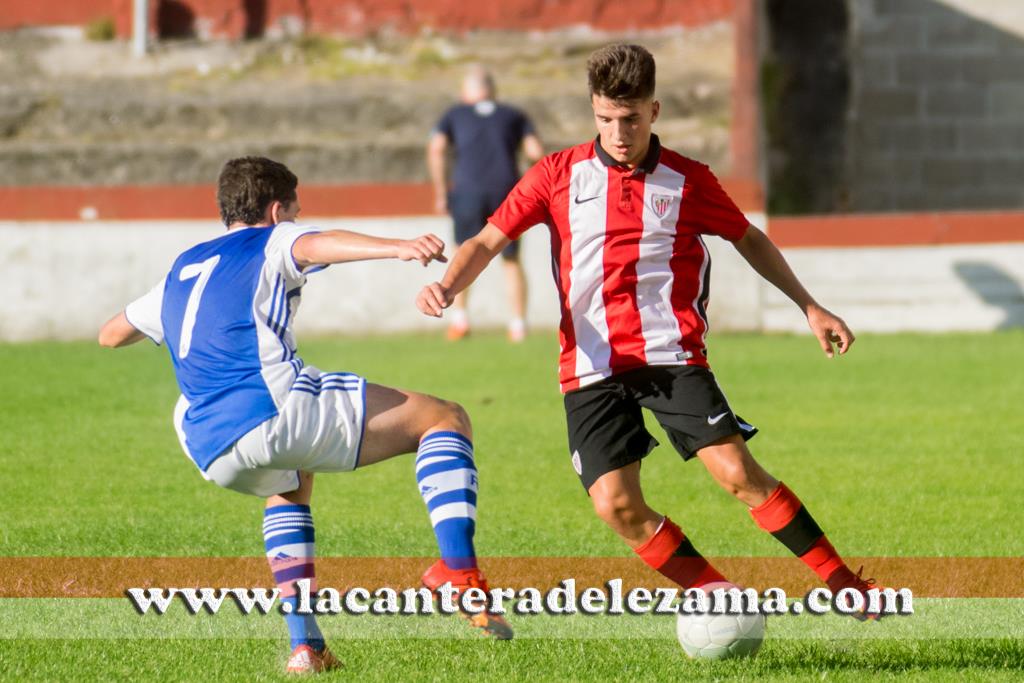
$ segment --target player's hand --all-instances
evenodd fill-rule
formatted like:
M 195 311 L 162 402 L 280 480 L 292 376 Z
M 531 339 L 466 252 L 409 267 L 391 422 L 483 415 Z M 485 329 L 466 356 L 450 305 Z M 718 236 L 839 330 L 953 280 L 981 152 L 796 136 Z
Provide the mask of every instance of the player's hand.
M 808 308 L 807 317 L 808 323 L 812 331 L 818 339 L 821 347 L 827 357 L 832 358 L 834 354 L 833 343 L 837 346 L 841 355 L 846 353 L 855 340 L 855 336 L 843 320 L 823 307 L 813 304 Z
M 454 300 L 454 297 L 450 296 L 447 289 L 438 282 L 435 282 L 424 287 L 417 296 L 416 303 L 417 307 L 423 314 L 435 317 L 441 317 L 444 309 L 450 306 Z
M 416 260 L 426 267 L 433 259 L 443 263 L 448 261 L 443 254 L 444 242 L 435 235 L 429 234 L 410 240 L 401 240 L 398 245 L 397 258 L 404 261 Z

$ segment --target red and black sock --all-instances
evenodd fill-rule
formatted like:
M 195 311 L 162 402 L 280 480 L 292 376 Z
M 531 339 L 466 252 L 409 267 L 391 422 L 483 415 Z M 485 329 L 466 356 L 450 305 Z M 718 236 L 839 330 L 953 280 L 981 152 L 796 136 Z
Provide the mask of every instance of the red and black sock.
M 666 516 L 655 534 L 634 550 L 645 563 L 683 588 L 699 587 L 714 582 L 727 580 L 697 551 L 678 526 Z
M 847 585 L 853 574 L 831 544 L 820 527 L 794 493 L 781 482 L 765 502 L 749 511 L 759 527 L 770 533 L 800 559 L 834 590 Z

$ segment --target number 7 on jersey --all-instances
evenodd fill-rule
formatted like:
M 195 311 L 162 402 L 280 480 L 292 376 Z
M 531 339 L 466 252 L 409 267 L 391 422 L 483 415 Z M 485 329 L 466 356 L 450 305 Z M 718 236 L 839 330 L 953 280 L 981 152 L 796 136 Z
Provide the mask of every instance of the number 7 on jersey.
M 179 275 L 179 280 L 183 282 L 190 279 L 198 278 L 189 296 L 184 313 L 178 351 L 178 355 L 180 359 L 186 358 L 190 350 L 192 335 L 198 312 L 200 301 L 204 290 L 214 269 L 220 260 L 220 254 L 211 257 L 201 262 L 187 265 L 182 268 Z

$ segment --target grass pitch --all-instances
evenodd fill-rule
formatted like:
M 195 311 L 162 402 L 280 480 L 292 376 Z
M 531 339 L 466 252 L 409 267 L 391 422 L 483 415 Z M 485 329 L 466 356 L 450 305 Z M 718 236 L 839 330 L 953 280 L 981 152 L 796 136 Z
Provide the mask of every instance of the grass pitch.
M 718 336 L 710 341 L 712 367 L 735 409 L 762 429 L 751 448 L 768 469 L 796 490 L 842 553 L 852 556 L 1024 556 L 1023 477 L 1019 477 L 1024 379 L 1020 367 L 1024 333 L 866 336 L 846 358 L 827 361 L 809 337 Z M 262 503 L 204 482 L 178 448 L 169 417 L 177 392 L 165 350 L 145 344 L 115 353 L 86 344 L 45 343 L 0 346 L 0 481 L 7 482 L 0 508 L 0 556 L 259 556 Z M 926 600 L 923 611 L 945 616 L 915 630 L 912 622 L 857 625 L 830 617 L 812 625 L 795 618 L 770 624 L 765 648 L 753 662 L 689 663 L 675 642 L 671 619 L 519 617 L 521 638 L 508 644 L 475 640 L 449 620 L 405 630 L 403 621 L 326 620 L 325 629 L 347 666 L 338 678 L 421 680 L 439 679 L 654 680 L 688 678 L 798 680 L 814 675 L 849 681 L 869 675 L 982 680 L 1024 677 L 1024 600 Z M 432 337 L 309 340 L 301 345 L 303 358 L 323 369 L 357 371 L 375 382 L 424 391 L 462 402 L 473 417 L 480 478 L 478 550 L 484 556 L 628 556 L 628 550 L 595 517 L 570 465 L 555 372 L 557 345 L 552 335 L 536 335 L 521 347 L 484 334 L 455 347 Z M 123 599 L 0 598 L 0 677 L 12 679 L 277 679 L 288 647 L 280 618 L 168 616 L 148 630 Z M 320 556 L 425 556 L 435 554 L 432 532 L 414 483 L 411 458 L 403 457 L 349 474 L 320 476 L 313 496 Z M 664 445 L 645 461 L 643 472 L 648 501 L 680 522 L 700 550 L 710 556 L 785 556 L 785 548 L 754 527 L 743 508 L 715 486 L 697 463 L 684 464 Z

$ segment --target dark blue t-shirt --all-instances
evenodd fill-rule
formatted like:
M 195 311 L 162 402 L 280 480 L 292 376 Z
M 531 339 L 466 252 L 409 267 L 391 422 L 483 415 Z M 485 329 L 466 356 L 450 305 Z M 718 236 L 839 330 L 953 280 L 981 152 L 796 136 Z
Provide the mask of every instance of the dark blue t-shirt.
M 504 196 L 512 189 L 519 177 L 516 155 L 524 137 L 535 131 L 526 114 L 512 106 L 486 101 L 473 105 L 463 104 L 452 107 L 443 115 L 434 130 L 446 136 L 454 147 L 455 161 L 452 179 L 454 192 Z

